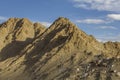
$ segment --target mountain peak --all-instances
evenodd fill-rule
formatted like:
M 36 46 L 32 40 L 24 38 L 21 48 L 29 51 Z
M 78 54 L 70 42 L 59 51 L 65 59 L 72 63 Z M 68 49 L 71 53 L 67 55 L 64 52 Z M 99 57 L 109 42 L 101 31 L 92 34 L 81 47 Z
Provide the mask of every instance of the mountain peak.
M 28 22 L 30 22 L 29 19 L 25 18 L 9 18 L 7 21 L 7 23 L 13 23 L 19 21 L 23 23 Z
M 62 17 L 57 18 L 54 22 L 55 23 L 62 24 L 71 23 L 71 22 L 68 18 Z
M 12 22 L 13 21 L 20 20 L 20 18 L 10 18 L 7 20 Z
M 10 18 L 6 21 L 15 21 L 19 20 L 24 21 L 30 21 L 26 18 L 19 18 L 13 17 L 11 18 Z
M 106 68 L 110 67 L 110 73 L 112 69 L 112 74 L 116 76 L 116 71 L 119 71 L 118 64 L 120 58 L 120 43 L 116 42 L 115 43 L 111 42 L 105 43 L 104 44 L 97 41 L 93 36 L 87 35 L 84 31 L 80 30 L 77 26 L 68 19 L 63 17 L 59 17 L 50 27 L 46 29 L 42 24 L 38 23 L 34 23 L 30 22 L 27 18 L 10 18 L 10 19 L 1 25 L 7 25 L 5 26 L 0 26 L 0 73 L 2 73 L 0 76 L 1 80 L 9 80 L 7 79 L 14 80 L 62 80 L 67 79 L 72 80 L 86 78 L 86 80 L 93 79 L 91 80 L 96 80 L 96 75 L 99 70 L 99 69 L 104 72 L 99 72 L 100 76 L 102 77 L 106 76 L 105 79 L 106 80 L 108 69 Z M 119 59 L 113 60 L 114 55 L 115 56 Z M 116 79 L 112 79 L 115 80 L 119 80 L 117 77 Z M 86 71 L 87 68 L 87 73 L 82 71 Z M 113 64 L 109 63 L 112 61 Z M 95 74 L 95 78 L 93 78 L 94 76 Z M 113 62 L 115 61 L 116 63 Z M 115 69 L 115 74 L 114 72 Z
M 32 23 L 29 19 L 25 18 L 23 18 L 22 17 L 21 22 L 24 23 L 32 24 Z
M 93 44 L 95 41 L 96 40 L 92 37 L 86 34 L 85 32 L 81 30 L 74 24 L 68 19 L 63 17 L 59 17 L 59 18 L 55 20 L 53 24 L 44 32 L 44 36 L 46 36 L 42 39 L 46 39 L 44 41 L 45 44 L 47 40 L 48 42 L 48 38 L 52 43 L 52 40 L 54 44 L 49 43 L 47 48 L 52 47 L 50 46 L 60 45 L 64 45 L 64 48 L 62 50 L 67 52 L 69 53 L 76 49 L 76 50 L 80 50 L 81 48 L 81 51 L 85 50 L 85 49 L 92 44 L 90 42 L 94 41 Z M 97 42 L 96 43 L 97 45 Z M 47 44 L 46 45 L 47 47 Z
M 69 21 L 69 19 L 64 17 L 59 17 L 59 18 L 55 20 L 57 21 Z
M 17 27 L 21 27 L 27 25 L 25 26 L 32 25 L 32 22 L 30 21 L 26 18 L 9 18 L 8 20 L 0 25 L 0 27 L 12 27 L 12 28 L 16 26 Z
M 30 38 L 30 39 L 34 38 L 42 33 L 45 29 L 41 24 L 32 23 L 29 19 L 25 18 L 9 18 L 8 20 L 0 25 L 0 31 L 1 39 L 0 37 L 1 43 L 4 43 L 5 45 L 12 41 L 24 41 Z
M 72 30 L 78 29 L 77 28 L 77 26 L 71 22 L 68 18 L 60 17 L 59 18 L 55 20 L 51 26 L 48 28 L 51 30 L 60 29 L 58 28 L 69 30 L 67 31 Z M 71 29 L 70 30 L 70 28 L 71 28 Z

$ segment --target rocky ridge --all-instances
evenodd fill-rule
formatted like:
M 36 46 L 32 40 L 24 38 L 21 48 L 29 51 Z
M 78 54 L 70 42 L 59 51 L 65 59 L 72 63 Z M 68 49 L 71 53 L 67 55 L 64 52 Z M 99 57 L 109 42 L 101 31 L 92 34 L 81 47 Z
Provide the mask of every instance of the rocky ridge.
M 1 49 L 0 56 L 0 79 L 5 80 L 9 80 L 7 79 L 14 80 L 66 80 L 83 80 L 85 79 L 90 80 L 99 80 L 102 76 L 103 80 L 107 80 L 111 78 L 113 80 L 119 80 L 120 76 L 119 75 L 119 69 L 120 47 L 120 43 L 118 42 L 109 42 L 103 43 L 99 42 L 91 35 L 86 34 L 85 32 L 81 30 L 67 18 L 60 17 L 48 28 L 47 29 L 42 25 L 39 23 L 33 23 L 27 19 L 25 18 L 19 19 L 21 18 L 11 18 L 6 22 L 0 25 L 0 45 L 1 43 L 0 51 Z M 105 73 L 104 70 L 100 72 L 99 69 L 105 69 Z M 109 74 L 109 71 L 113 71 L 113 73 Z M 114 76 L 109 78 L 108 77 L 113 74 Z M 110 65 L 110 66 L 106 66 L 105 64 Z M 101 76 L 102 72 L 103 73 L 105 74 Z M 97 77 L 99 75 L 98 79 L 96 79 Z M 113 68 L 112 65 L 113 65 L 115 66 Z M 110 68 L 109 70 L 106 68 Z

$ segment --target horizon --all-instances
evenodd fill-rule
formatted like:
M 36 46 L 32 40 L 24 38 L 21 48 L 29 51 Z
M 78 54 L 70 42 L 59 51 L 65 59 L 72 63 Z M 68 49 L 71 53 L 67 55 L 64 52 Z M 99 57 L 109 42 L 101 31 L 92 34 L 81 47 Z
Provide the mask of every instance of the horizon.
M 105 0 L 107 1 L 101 0 L 83 0 L 85 1 L 79 0 L 59 0 L 61 1 L 53 0 L 49 1 L 45 0 L 41 0 L 41 1 L 38 0 L 34 1 L 30 0 L 22 1 L 24 0 L 19 1 L 15 0 L 9 1 L 5 0 L 1 0 L 1 4 L 2 3 L 0 8 L 1 12 L 0 17 L 0 23 L 4 22 L 5 21 L 9 18 L 14 17 L 23 18 L 27 18 L 33 22 L 39 22 L 48 27 L 49 26 L 59 17 L 64 17 L 68 18 L 82 30 L 86 32 L 87 34 L 92 35 L 98 40 L 101 41 L 120 41 L 120 5 L 119 7 L 120 0 Z

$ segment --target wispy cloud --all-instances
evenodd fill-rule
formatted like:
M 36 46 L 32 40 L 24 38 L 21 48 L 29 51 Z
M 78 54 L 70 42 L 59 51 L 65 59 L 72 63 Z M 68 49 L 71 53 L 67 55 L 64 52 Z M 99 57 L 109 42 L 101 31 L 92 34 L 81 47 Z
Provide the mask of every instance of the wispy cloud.
M 120 14 L 108 14 L 107 17 L 113 20 L 119 20 L 120 22 Z
M 40 22 L 41 24 L 47 27 L 48 27 L 53 23 L 47 22 Z
M 113 26 L 100 26 L 96 28 L 99 29 L 108 29 L 117 30 L 117 28 Z
M 99 24 L 110 23 L 114 21 L 120 21 L 120 14 L 109 14 L 105 16 L 104 19 L 95 18 L 91 19 L 93 18 L 81 19 L 79 19 L 74 22 L 79 23 L 93 24 Z
M 46 27 L 50 27 L 50 26 L 52 23 L 44 21 L 36 20 L 31 20 L 35 23 L 38 22 L 39 23 Z
M 114 41 L 120 41 L 120 34 L 112 36 L 109 35 L 106 35 L 96 36 L 97 40 L 101 42 Z
M 76 20 L 76 23 L 81 23 L 94 24 L 99 24 L 106 23 L 106 21 L 101 19 L 85 19 L 83 20 Z
M 120 12 L 120 7 L 119 3 L 120 5 L 120 0 L 73 0 L 74 3 L 75 1 L 75 7 L 80 8 L 88 9 L 99 10 L 109 11 Z
M 0 22 L 6 21 L 8 18 L 6 17 L 0 16 Z

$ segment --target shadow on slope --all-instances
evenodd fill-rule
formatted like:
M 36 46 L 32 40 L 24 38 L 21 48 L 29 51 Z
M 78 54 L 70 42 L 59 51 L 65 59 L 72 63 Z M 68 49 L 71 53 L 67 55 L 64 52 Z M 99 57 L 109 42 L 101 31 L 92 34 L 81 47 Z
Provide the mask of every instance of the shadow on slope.
M 41 67 L 45 65 L 48 61 L 49 60 L 55 55 L 57 55 L 49 52 L 51 51 L 55 48 L 56 48 L 58 49 L 54 52 L 56 53 L 60 50 L 62 50 L 60 49 L 64 46 L 65 42 L 71 38 L 73 33 L 71 33 L 68 35 L 63 35 L 65 36 L 61 35 L 60 34 L 57 38 L 53 38 L 55 37 L 57 33 L 61 32 L 65 27 L 65 25 L 61 27 L 60 27 L 57 29 L 53 30 L 49 33 L 46 35 L 42 37 L 44 38 L 40 40 L 37 44 L 38 45 L 33 45 L 36 47 L 27 55 L 26 55 L 25 59 L 26 57 L 25 66 L 26 64 L 26 69 L 24 70 L 31 69 L 32 66 L 42 58 L 42 56 L 46 55 L 44 60 L 40 61 L 40 63 L 39 67 Z M 55 40 L 52 40 L 53 39 Z
M 0 53 L 0 61 L 3 61 L 9 58 L 14 57 L 18 55 L 20 55 L 20 51 L 24 49 L 26 45 L 27 46 L 31 41 L 31 39 L 29 38 L 25 41 L 14 41 L 10 43 L 3 48 Z

